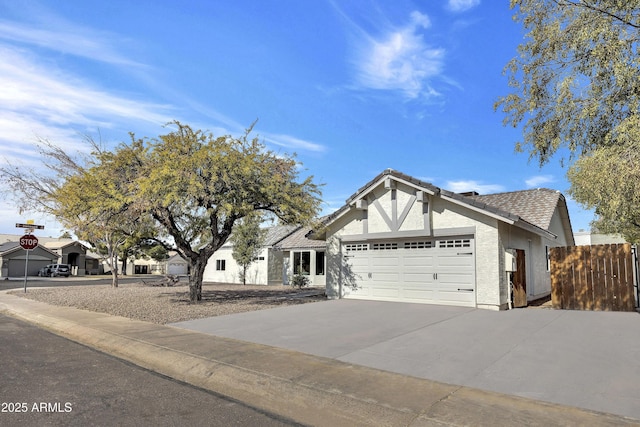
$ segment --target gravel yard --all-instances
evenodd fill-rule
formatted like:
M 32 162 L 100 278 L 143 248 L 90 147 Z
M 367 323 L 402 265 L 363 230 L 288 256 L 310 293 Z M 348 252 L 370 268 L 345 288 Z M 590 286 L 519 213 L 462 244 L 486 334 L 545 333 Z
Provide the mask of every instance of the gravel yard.
M 203 300 L 198 303 L 190 303 L 189 298 L 189 289 L 186 283 L 170 287 L 151 286 L 140 283 L 121 283 L 117 289 L 108 285 L 72 286 L 63 286 L 35 289 L 28 289 L 27 293 L 12 290 L 11 294 L 59 306 L 66 306 L 162 324 L 222 315 L 273 308 L 285 305 L 301 304 L 326 300 L 323 288 L 310 288 L 299 290 L 286 286 L 267 286 L 224 284 L 204 284 L 202 291 Z

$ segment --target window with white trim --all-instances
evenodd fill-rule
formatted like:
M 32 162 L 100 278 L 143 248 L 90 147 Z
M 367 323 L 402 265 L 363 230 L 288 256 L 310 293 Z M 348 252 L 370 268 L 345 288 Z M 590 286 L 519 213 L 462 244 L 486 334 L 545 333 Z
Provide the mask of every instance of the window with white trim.
M 456 248 L 471 247 L 470 239 L 455 239 L 451 240 L 442 240 L 438 241 L 438 247 L 441 248 Z
M 405 242 L 404 245 L 404 249 L 421 249 L 432 248 L 433 246 L 433 242 L 431 241 L 413 241 L 411 242 Z
M 349 244 L 345 244 L 345 249 L 347 252 L 366 251 L 368 250 L 369 245 L 366 243 L 353 243 Z
M 375 243 L 371 244 L 371 249 L 374 250 L 394 250 L 398 249 L 398 244 L 396 243 Z
M 309 275 L 311 266 L 311 254 L 308 250 L 303 252 L 293 252 L 293 266 L 294 274 Z
M 219 271 L 225 271 L 226 269 L 226 260 L 222 259 L 218 259 L 220 260 L 216 260 L 216 270 Z
M 318 275 L 324 275 L 325 273 L 325 252 L 323 251 L 317 251 L 315 257 L 316 264 L 315 265 L 315 274 Z

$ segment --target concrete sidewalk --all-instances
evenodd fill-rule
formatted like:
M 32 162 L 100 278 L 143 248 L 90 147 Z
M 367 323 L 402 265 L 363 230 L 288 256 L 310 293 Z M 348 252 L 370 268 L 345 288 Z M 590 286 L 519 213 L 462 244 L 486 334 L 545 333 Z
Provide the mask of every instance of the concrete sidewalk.
M 6 314 L 25 320 L 57 334 L 167 376 L 222 394 L 254 406 L 295 420 L 304 424 L 322 426 L 354 426 L 358 425 L 397 426 L 439 426 L 450 425 L 501 426 L 526 425 L 530 426 L 569 425 L 638 425 L 640 421 L 506 395 L 415 378 L 284 349 L 257 344 L 71 308 L 52 306 L 0 292 L 0 310 Z

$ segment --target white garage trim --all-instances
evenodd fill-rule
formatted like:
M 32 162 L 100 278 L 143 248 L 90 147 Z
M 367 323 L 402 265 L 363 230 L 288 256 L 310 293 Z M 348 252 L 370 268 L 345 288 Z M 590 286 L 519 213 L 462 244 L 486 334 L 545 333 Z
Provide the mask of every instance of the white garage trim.
M 356 286 L 343 289 L 345 298 L 381 300 L 451 305 L 476 307 L 475 260 L 475 242 L 473 236 L 455 236 L 457 237 L 397 239 L 343 243 L 342 251 L 345 261 L 345 270 L 350 282 Z

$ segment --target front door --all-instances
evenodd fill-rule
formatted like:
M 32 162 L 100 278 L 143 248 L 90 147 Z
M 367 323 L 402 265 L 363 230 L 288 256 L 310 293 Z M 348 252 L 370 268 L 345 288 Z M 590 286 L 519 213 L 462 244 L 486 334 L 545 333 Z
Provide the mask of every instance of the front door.
M 526 272 L 525 251 L 520 249 L 516 249 L 516 270 L 513 274 L 513 287 L 512 291 L 513 299 L 513 307 L 525 307 L 529 304 L 527 303 L 526 280 Z

